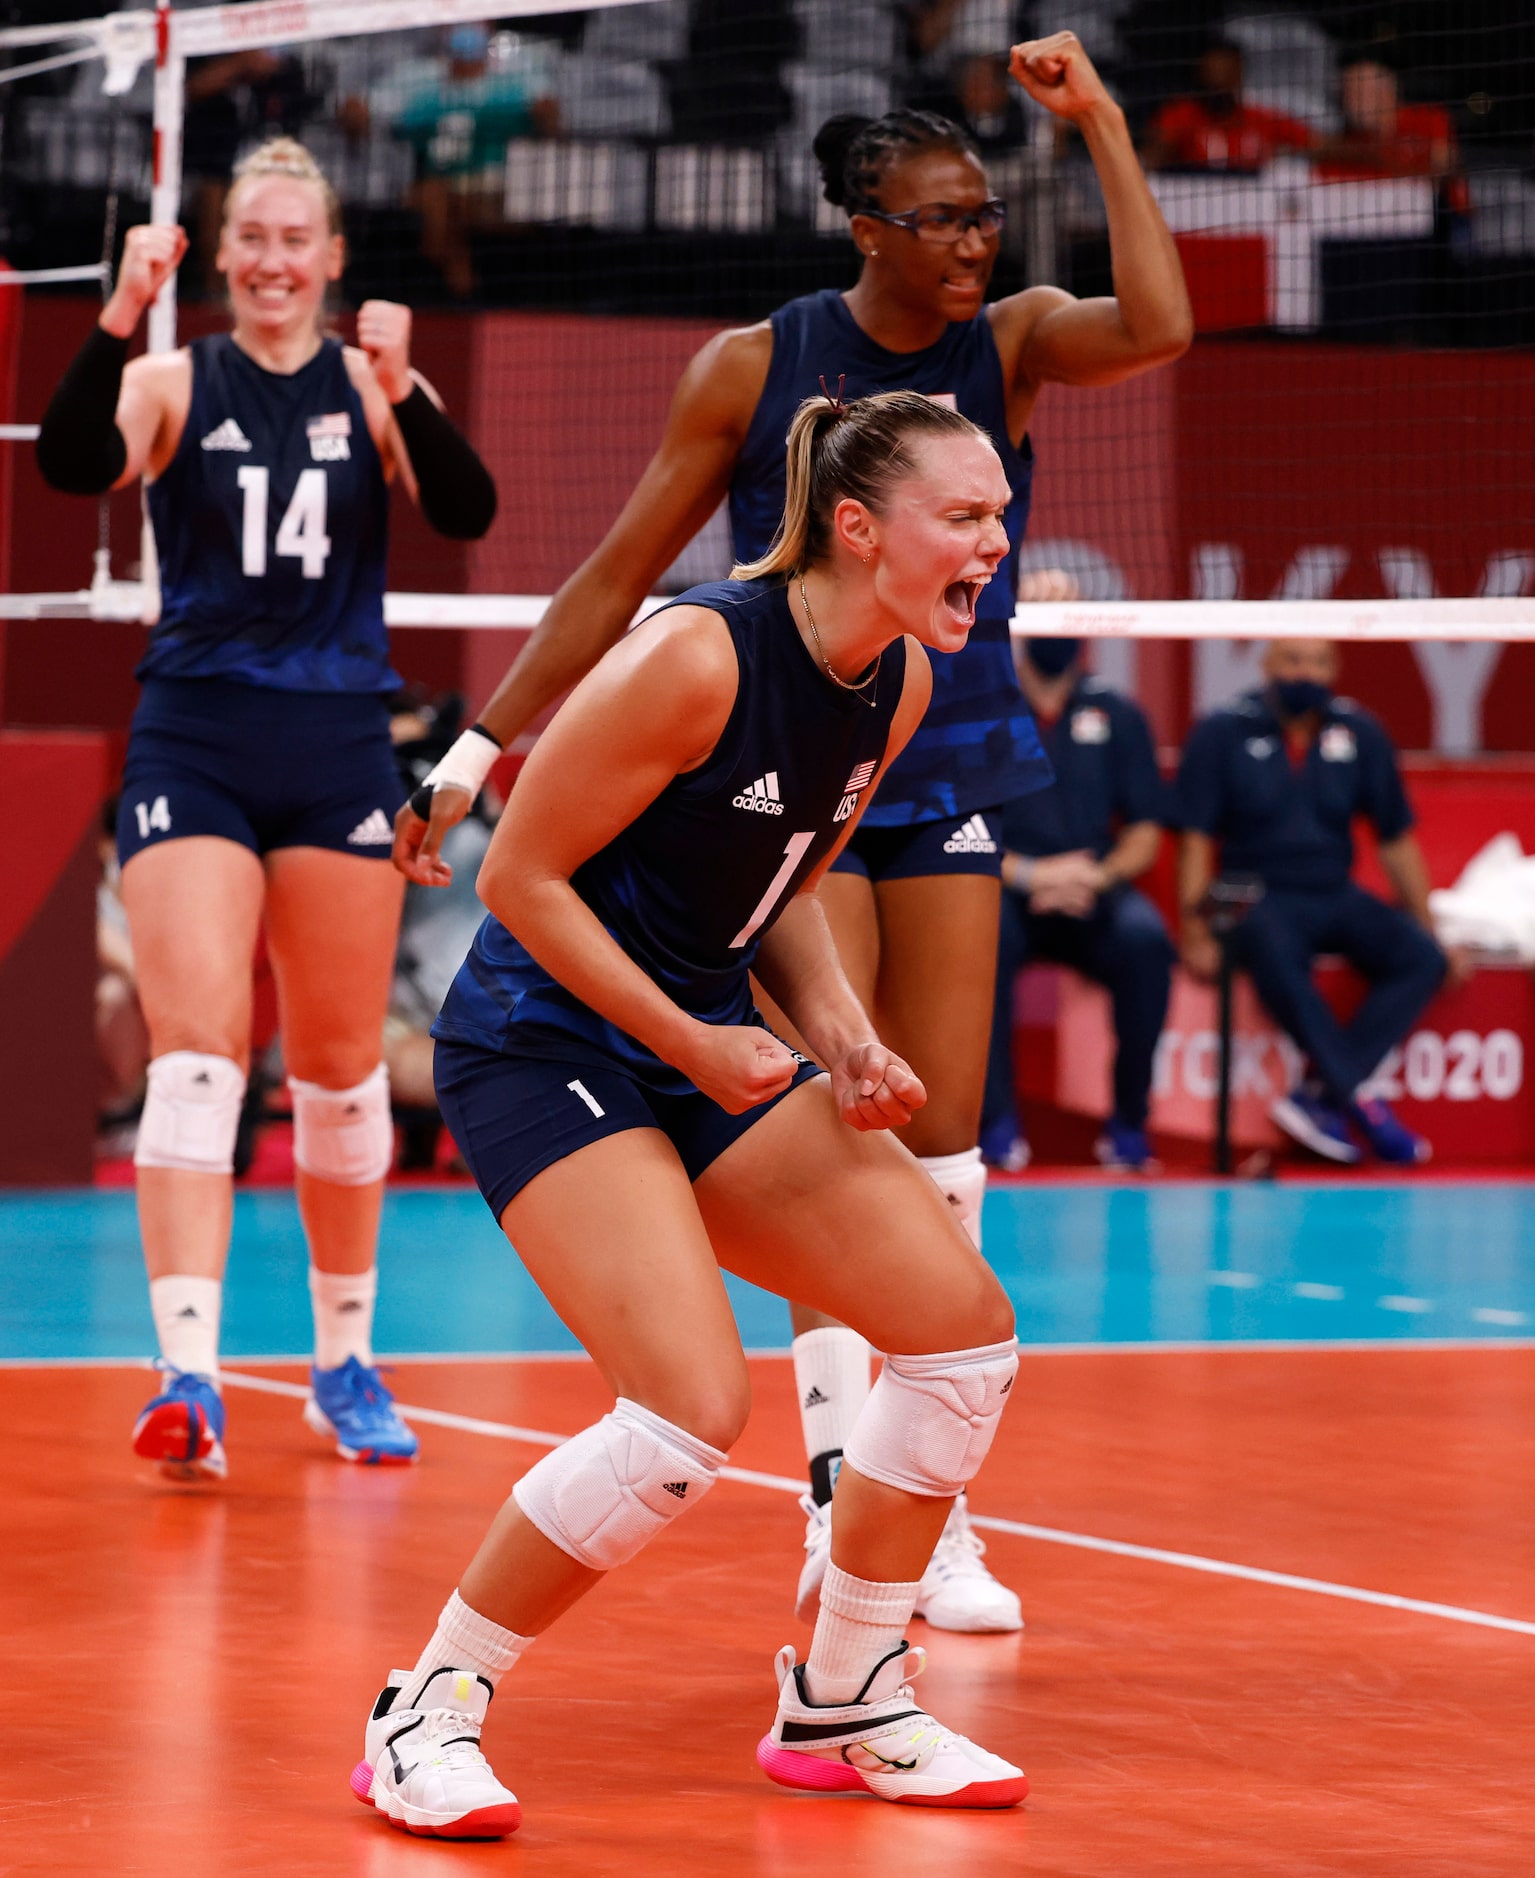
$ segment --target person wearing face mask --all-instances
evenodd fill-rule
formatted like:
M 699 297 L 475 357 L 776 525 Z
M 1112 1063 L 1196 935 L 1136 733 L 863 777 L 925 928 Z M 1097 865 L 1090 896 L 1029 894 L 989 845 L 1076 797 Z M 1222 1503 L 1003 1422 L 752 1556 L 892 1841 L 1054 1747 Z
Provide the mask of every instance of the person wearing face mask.
M 1151 902 L 1131 885 L 1155 862 L 1167 807 L 1148 722 L 1139 707 L 1084 671 L 1077 638 L 1029 638 L 1021 643 L 1016 659 L 1020 685 L 1038 724 L 1056 778 L 1053 786 L 1007 805 L 1002 816 L 1004 890 L 996 998 L 981 1139 L 983 1155 L 991 1165 L 1015 1170 L 1027 1164 L 1028 1150 L 1019 1125 L 1012 1073 L 1012 1005 L 1015 974 L 1033 958 L 1068 965 L 1110 989 L 1117 1045 L 1113 1076 L 1113 1108 L 1094 1151 L 1106 1168 L 1141 1173 L 1155 1170 L 1146 1129 L 1155 1048 L 1166 1017 L 1174 953 L 1163 920 Z
M 1410 1131 L 1367 1086 L 1382 1058 L 1405 1036 L 1448 972 L 1464 976 L 1465 958 L 1445 953 L 1434 939 L 1428 909 L 1429 879 L 1392 746 L 1381 724 L 1358 704 L 1333 693 L 1339 663 L 1335 646 L 1326 640 L 1275 640 L 1264 655 L 1264 684 L 1195 724 L 1186 745 L 1178 781 L 1183 963 L 1195 977 L 1209 981 L 1219 970 L 1218 946 L 1201 909 L 1216 874 L 1257 880 L 1265 892 L 1235 933 L 1235 955 L 1271 1014 L 1303 1051 L 1309 1063 L 1303 1079 L 1271 1106 L 1271 1120 L 1301 1145 L 1329 1160 L 1350 1165 L 1360 1159 L 1360 1141 L 1379 1160 L 1410 1165 L 1430 1158 L 1430 1143 Z M 1369 982 L 1365 999 L 1348 1023 L 1339 1022 L 1312 980 L 1312 961 L 1323 952 L 1343 955 Z M 1354 818 L 1368 817 L 1379 838 L 1379 856 L 1401 902 L 1394 908 L 1352 882 Z

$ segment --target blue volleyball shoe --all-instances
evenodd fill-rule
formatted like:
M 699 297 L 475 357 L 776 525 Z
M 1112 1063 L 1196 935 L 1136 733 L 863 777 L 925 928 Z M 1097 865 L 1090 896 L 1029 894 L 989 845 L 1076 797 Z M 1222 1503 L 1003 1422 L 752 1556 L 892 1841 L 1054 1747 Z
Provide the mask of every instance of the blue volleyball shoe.
M 311 1392 L 303 1407 L 304 1422 L 317 1433 L 334 1439 L 341 1458 L 368 1465 L 408 1464 L 417 1458 L 419 1440 L 398 1414 L 392 1396 L 376 1367 L 364 1365 L 354 1356 L 335 1369 L 311 1368 Z
M 1269 1110 L 1270 1120 L 1287 1135 L 1316 1155 L 1343 1165 L 1355 1165 L 1361 1158 L 1344 1113 L 1320 1091 L 1302 1086 L 1273 1102 Z
M 161 1361 L 167 1379 L 165 1388 L 148 1403 L 135 1424 L 132 1440 L 133 1451 L 141 1458 L 155 1462 L 166 1477 L 184 1480 L 224 1479 L 228 1471 L 223 1442 L 226 1408 L 212 1378 L 204 1374 L 177 1371 Z

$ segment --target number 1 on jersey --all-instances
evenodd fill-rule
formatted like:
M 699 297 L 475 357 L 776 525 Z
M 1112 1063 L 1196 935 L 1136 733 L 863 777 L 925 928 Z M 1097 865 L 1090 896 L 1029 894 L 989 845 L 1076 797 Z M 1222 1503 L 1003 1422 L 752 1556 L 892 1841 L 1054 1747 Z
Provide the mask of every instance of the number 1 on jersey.
M 794 834 L 786 846 L 784 861 L 748 921 L 730 943 L 733 950 L 744 947 L 771 916 L 781 895 L 815 837 L 815 830 Z
M 327 515 L 327 483 L 324 468 L 307 468 L 300 472 L 294 493 L 275 535 L 275 552 L 280 556 L 300 559 L 305 579 L 322 579 L 332 543 L 325 531 Z M 264 466 L 248 465 L 239 467 L 236 480 L 244 495 L 242 522 L 242 572 L 249 577 L 263 578 L 267 571 L 267 532 L 270 474 Z

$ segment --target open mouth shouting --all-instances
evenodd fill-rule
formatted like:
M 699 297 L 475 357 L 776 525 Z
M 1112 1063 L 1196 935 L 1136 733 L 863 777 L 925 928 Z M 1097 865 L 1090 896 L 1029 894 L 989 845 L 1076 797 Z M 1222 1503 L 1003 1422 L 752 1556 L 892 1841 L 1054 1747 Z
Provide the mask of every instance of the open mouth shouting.
M 974 625 L 976 608 L 981 592 L 990 581 L 990 574 L 953 582 L 943 592 L 943 606 L 955 628 L 967 631 Z

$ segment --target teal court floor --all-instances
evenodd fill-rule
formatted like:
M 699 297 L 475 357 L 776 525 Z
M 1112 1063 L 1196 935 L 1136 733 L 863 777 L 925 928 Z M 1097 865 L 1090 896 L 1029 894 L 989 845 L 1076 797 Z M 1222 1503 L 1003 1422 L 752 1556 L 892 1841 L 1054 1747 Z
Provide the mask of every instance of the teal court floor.
M 1021 1340 L 1036 1346 L 1087 1346 L 1535 1341 L 1535 1183 L 1471 1182 L 1090 1185 L 1033 1181 L 995 1186 L 985 1202 L 985 1252 L 1015 1299 Z M 125 1360 L 148 1355 L 153 1343 L 130 1191 L 72 1190 L 0 1195 L 0 1360 Z M 564 1352 L 576 1346 L 507 1247 L 479 1197 L 467 1187 L 399 1187 L 385 1201 L 376 1346 L 381 1352 L 426 1355 Z M 225 1305 L 225 1350 L 230 1357 L 304 1354 L 310 1342 L 304 1247 L 291 1192 L 264 1189 L 239 1194 Z M 787 1311 L 775 1298 L 731 1281 L 743 1338 L 749 1350 L 782 1349 L 789 1340 Z

